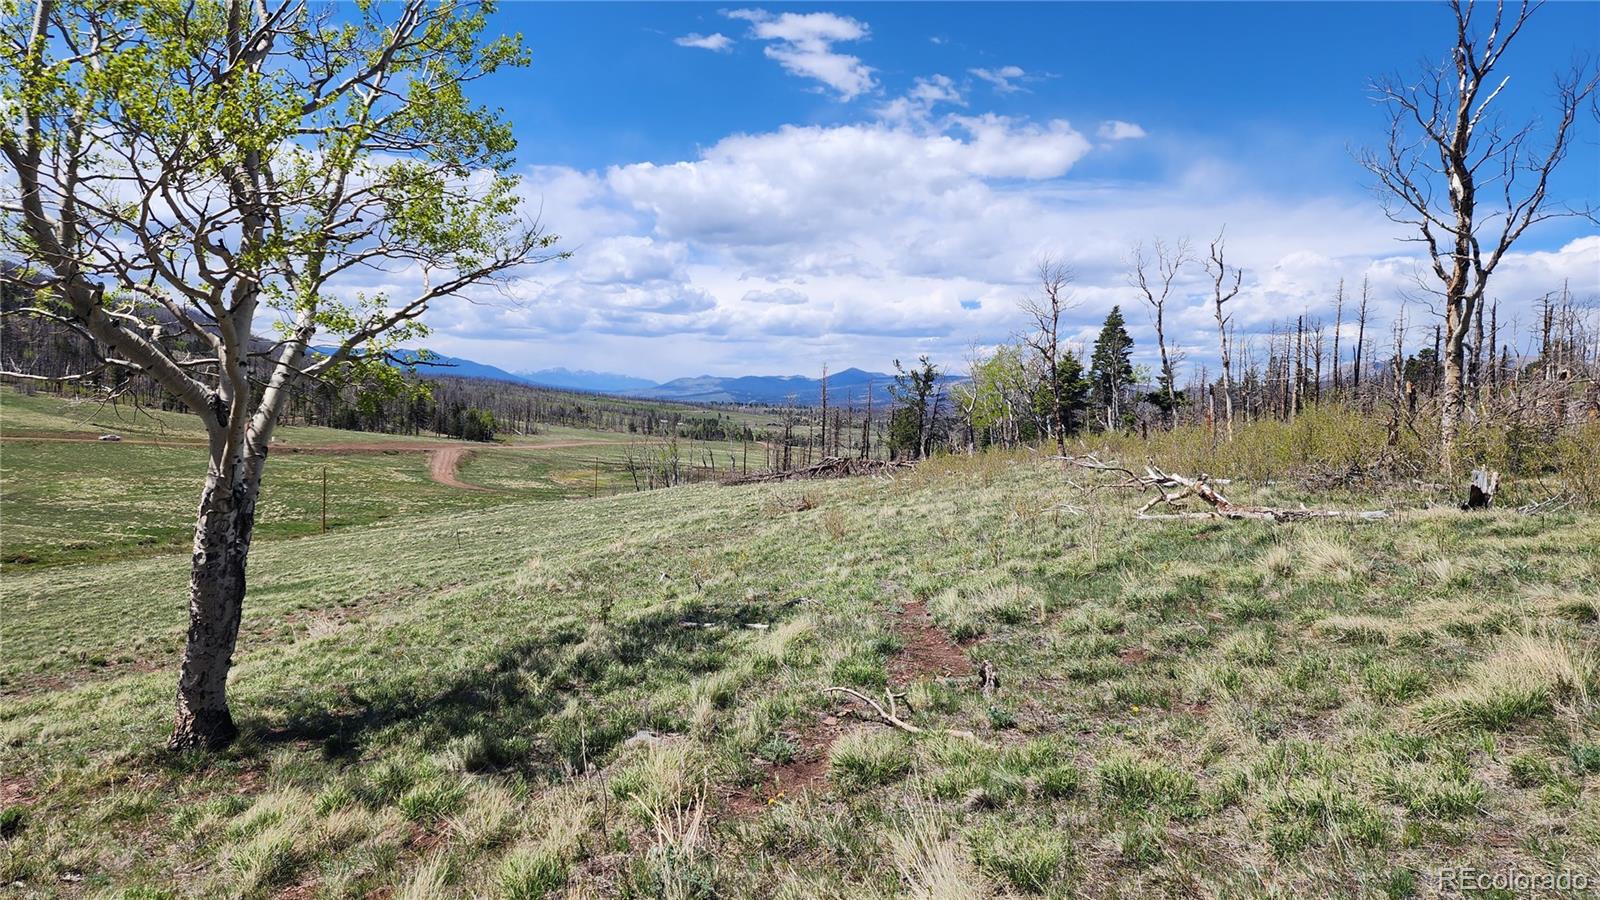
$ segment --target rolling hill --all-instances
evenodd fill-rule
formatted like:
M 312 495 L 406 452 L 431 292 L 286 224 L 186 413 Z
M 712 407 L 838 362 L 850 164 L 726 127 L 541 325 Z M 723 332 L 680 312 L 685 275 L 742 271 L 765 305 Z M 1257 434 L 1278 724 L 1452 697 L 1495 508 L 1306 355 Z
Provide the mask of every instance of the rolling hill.
M 538 386 L 685 403 L 721 403 L 779 405 L 792 401 L 798 405 L 817 405 L 821 399 L 822 379 L 799 375 L 690 376 L 659 383 L 624 374 L 555 368 L 518 372 L 464 358 L 433 354 L 428 363 L 416 366 L 419 372 L 426 375 L 478 378 Z M 891 400 L 889 388 L 895 381 L 891 374 L 850 368 L 828 375 L 829 403 L 864 405 L 870 392 L 874 404 L 888 404 Z M 422 351 L 406 349 L 393 352 L 400 366 L 415 362 Z M 958 383 L 961 378 L 946 378 L 946 384 Z M 317 352 L 331 352 L 331 348 L 318 347 Z
M 636 396 L 687 402 L 719 402 L 780 404 L 792 400 L 799 405 L 816 405 L 820 400 L 822 383 L 820 379 L 800 375 L 723 377 L 703 375 L 672 380 L 648 389 L 633 392 Z M 888 388 L 893 382 L 893 376 L 850 368 L 831 374 L 828 379 L 830 402 L 841 404 L 864 403 L 870 390 L 874 403 L 888 402 Z

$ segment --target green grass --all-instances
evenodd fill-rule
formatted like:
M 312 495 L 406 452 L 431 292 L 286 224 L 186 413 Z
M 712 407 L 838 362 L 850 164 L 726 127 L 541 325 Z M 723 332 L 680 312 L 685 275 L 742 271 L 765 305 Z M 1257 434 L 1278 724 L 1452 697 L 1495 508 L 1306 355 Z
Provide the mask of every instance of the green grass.
M 628 466 L 631 459 L 636 467 L 643 467 L 660 446 L 646 439 L 617 434 L 554 428 L 551 432 L 513 440 L 507 447 L 475 453 L 460 468 L 459 476 L 468 483 L 530 499 L 588 498 L 635 490 L 648 485 L 636 481 Z M 731 463 L 743 463 L 741 444 L 683 440 L 679 442 L 680 459 L 702 469 L 709 458 L 721 472 L 728 472 Z M 530 443 L 576 441 L 581 445 L 521 449 Z M 753 445 L 752 467 L 761 465 L 761 448 Z
M 0 770 L 15 801 L 1 817 L 0 880 L 26 895 L 271 896 L 285 888 L 325 896 L 758 896 L 1195 895 L 1369 896 L 1423 889 L 1440 865 L 1542 873 L 1585 866 L 1600 854 L 1599 627 L 1591 614 L 1600 582 L 1600 515 L 1572 509 L 1541 517 L 1422 508 L 1418 496 L 1341 497 L 1235 483 L 1238 501 L 1405 507 L 1378 523 L 1135 522 L 1132 496 L 1085 492 L 1039 461 L 997 455 L 935 462 L 895 479 L 726 487 L 706 485 L 561 503 L 516 500 L 405 517 L 257 546 L 231 692 L 244 737 L 223 755 L 171 757 L 162 750 L 184 620 L 185 555 L 172 553 L 11 570 L 0 584 Z M 890 680 L 894 661 L 915 652 L 895 624 L 907 600 L 920 599 L 999 680 L 989 697 L 974 679 Z M 847 682 L 880 699 L 886 685 L 905 693 L 917 736 L 891 730 L 824 687 Z M 769 793 L 774 765 L 811 766 L 818 788 Z
M 7 388 L 0 390 L 0 564 L 6 570 L 146 556 L 185 549 L 192 540 L 193 513 L 206 467 L 202 430 L 196 417 L 168 412 L 138 412 L 41 395 L 27 396 Z M 261 542 L 321 532 L 324 474 L 327 482 L 327 527 L 332 531 L 394 519 L 416 519 L 522 500 L 573 499 L 635 490 L 626 461 L 645 455 L 643 440 L 628 435 L 551 426 L 534 435 L 515 436 L 489 446 L 425 436 L 402 436 L 291 426 L 279 429 L 263 483 L 255 536 Z M 472 453 L 457 473 L 463 481 L 489 489 L 478 493 L 438 484 L 430 478 L 426 453 L 416 447 L 467 447 Z M 708 455 L 722 468 L 741 446 L 681 441 L 680 455 L 701 465 Z M 122 442 L 81 441 L 111 431 L 126 437 Z M 353 445 L 368 448 L 364 453 L 336 449 Z
M 0 449 L 0 525 L 3 529 L 3 563 L 7 569 L 169 553 L 188 546 L 193 536 L 194 509 L 206 467 L 205 452 L 199 448 L 107 443 L 68 443 L 8 439 Z M 258 508 L 256 539 L 268 541 L 320 532 L 324 469 L 327 476 L 328 528 L 337 529 L 366 525 L 394 517 L 425 517 L 502 502 L 507 498 L 459 490 L 432 482 L 424 453 L 336 455 L 281 453 L 269 461 Z

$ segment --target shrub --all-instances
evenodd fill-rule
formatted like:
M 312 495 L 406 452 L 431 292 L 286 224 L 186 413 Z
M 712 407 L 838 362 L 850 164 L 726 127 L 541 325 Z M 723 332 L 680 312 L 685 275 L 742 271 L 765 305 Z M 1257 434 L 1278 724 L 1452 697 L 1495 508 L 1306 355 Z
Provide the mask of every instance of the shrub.
M 754 751 L 757 757 L 771 763 L 781 765 L 792 761 L 796 756 L 799 750 L 798 746 L 792 739 L 780 734 L 772 734 Z
M 1016 716 L 1009 708 L 996 705 L 992 705 L 987 708 L 987 715 L 991 728 L 998 730 L 1007 730 L 1015 728 L 1019 722 Z

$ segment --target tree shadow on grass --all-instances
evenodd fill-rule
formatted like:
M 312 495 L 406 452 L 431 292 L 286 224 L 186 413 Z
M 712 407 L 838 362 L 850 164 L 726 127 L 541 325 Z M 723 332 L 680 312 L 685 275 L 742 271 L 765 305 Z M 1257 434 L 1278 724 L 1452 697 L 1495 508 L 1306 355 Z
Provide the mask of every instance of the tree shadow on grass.
M 589 629 L 573 623 L 505 644 L 485 660 L 438 678 L 426 668 L 298 697 L 279 712 L 242 721 L 243 743 L 267 748 L 291 743 L 319 749 L 326 760 L 350 764 L 377 751 L 404 745 L 435 752 L 452 745 L 460 748 L 469 770 L 519 773 L 543 779 L 585 769 L 638 730 L 678 731 L 687 724 L 649 702 L 654 689 L 724 668 L 744 635 L 744 623 L 770 620 L 785 607 L 740 603 L 737 608 L 669 603 L 613 624 Z

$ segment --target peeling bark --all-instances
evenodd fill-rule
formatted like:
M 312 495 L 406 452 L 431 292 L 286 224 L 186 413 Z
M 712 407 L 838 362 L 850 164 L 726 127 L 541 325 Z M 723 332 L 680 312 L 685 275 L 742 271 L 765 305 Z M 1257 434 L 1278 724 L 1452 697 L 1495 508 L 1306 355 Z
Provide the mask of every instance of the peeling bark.
M 206 480 L 197 512 L 189 596 L 189 623 L 177 690 L 174 729 L 167 746 L 172 749 L 221 749 L 239 735 L 227 702 L 226 684 L 236 646 L 246 589 L 246 568 L 255 518 L 255 505 L 259 487 L 260 463 L 241 462 L 220 473 L 214 467 Z

